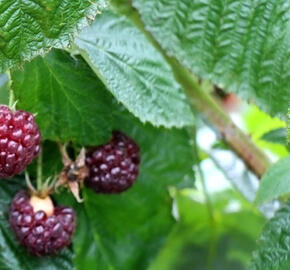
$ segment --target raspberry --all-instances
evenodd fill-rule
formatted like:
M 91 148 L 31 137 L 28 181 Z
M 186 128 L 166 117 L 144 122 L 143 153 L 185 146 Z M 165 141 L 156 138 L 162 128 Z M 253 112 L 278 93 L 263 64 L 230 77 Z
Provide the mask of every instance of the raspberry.
M 92 149 L 87 154 L 86 159 L 86 163 L 89 170 L 89 175 L 85 181 L 87 187 L 92 188 L 95 192 L 106 193 L 119 193 L 128 189 L 135 181 L 138 175 L 138 169 L 140 161 L 139 148 L 137 144 L 130 138 L 121 132 L 115 131 L 111 140 L 108 144 L 102 145 Z
M 33 115 L 28 112 L 19 110 L 20 111 L 12 112 L 6 105 L 1 105 L 0 108 L 0 178 L 8 178 L 23 171 L 28 164 L 39 154 L 40 149 L 41 135 Z
M 70 244 L 73 233 L 74 233 L 76 221 L 76 214 L 72 208 L 60 206 L 54 207 L 50 198 L 48 197 L 44 199 L 34 196 L 30 197 L 26 191 L 20 191 L 13 199 L 10 209 L 9 218 L 10 224 L 19 242 L 23 245 L 33 254 L 37 256 L 43 256 L 56 253 Z

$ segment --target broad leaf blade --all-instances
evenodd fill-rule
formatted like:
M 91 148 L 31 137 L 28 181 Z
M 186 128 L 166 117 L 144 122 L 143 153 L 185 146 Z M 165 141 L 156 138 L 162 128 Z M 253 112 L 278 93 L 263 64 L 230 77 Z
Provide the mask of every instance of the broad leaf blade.
M 187 270 L 202 270 L 206 269 L 223 270 L 245 270 L 254 248 L 256 239 L 260 232 L 264 223 L 264 218 L 259 214 L 247 209 L 248 201 L 246 204 L 235 192 L 229 191 L 218 192 L 211 196 L 212 206 L 216 217 L 214 227 L 209 221 L 209 213 L 205 202 L 201 203 L 202 195 L 196 191 L 183 190 L 179 191 L 171 190 L 178 214 L 178 221 L 175 225 L 156 260 L 152 262 L 149 270 L 174 270 L 178 269 Z M 240 202 L 240 209 L 232 212 L 228 211 L 229 207 L 234 202 Z M 215 252 L 210 253 L 214 245 Z
M 171 200 L 168 193 L 168 186 L 193 186 L 193 174 L 192 170 L 193 158 L 188 136 L 185 131 L 173 130 L 158 130 L 149 125 L 143 125 L 137 121 L 133 121 L 129 115 L 126 120 L 118 119 L 115 128 L 124 131 L 136 140 L 141 148 L 141 159 L 140 174 L 137 181 L 131 189 L 119 195 L 109 195 L 96 194 L 90 190 L 85 190 L 85 204 L 92 227 L 94 231 L 95 238 L 100 248 L 99 253 L 107 264 L 103 264 L 99 269 L 133 270 L 137 269 L 142 270 L 146 269 L 161 247 L 174 224 L 174 220 L 171 214 Z
M 38 57 L 31 62 L 25 64 L 23 69 L 12 72 L 13 87 L 19 108 L 28 110 L 33 113 L 37 113 L 37 121 L 39 125 L 44 139 L 67 142 L 72 141 L 80 144 L 89 145 L 97 145 L 102 143 L 110 137 L 111 133 L 112 111 L 112 98 L 103 85 L 82 59 L 73 59 L 66 53 L 58 50 L 54 50 L 44 58 Z
M 175 81 L 172 72 L 170 68 L 161 55 L 149 42 L 141 32 L 135 27 L 126 18 L 108 11 L 97 17 L 93 24 L 89 27 L 83 30 L 75 41 L 75 43 L 86 60 L 112 93 L 126 108 L 143 122 L 151 122 L 154 126 L 177 127 L 181 127 L 187 125 L 192 125 L 193 117 L 184 95 L 180 87 Z
M 179 0 L 133 0 L 134 5 L 139 11 L 146 27 L 166 51 L 170 55 L 174 56 L 198 76 L 204 79 L 209 79 L 215 84 L 228 91 L 233 91 L 247 99 L 254 99 L 261 108 L 273 115 L 281 113 L 285 117 L 290 98 L 290 75 L 289 71 L 290 65 L 290 50 L 289 46 L 290 34 L 290 2 L 282 0 L 274 0 L 250 1 L 236 0 L 230 1 L 218 0 L 214 1 L 208 0 Z
M 0 71 L 6 70 L 12 66 L 21 64 L 24 60 L 31 60 L 34 56 L 42 54 L 49 51 L 52 47 L 60 48 L 68 46 L 76 32 L 80 29 L 88 25 L 88 21 L 93 19 L 96 13 L 105 6 L 105 0 L 80 1 L 62 0 L 48 0 L 44 1 L 38 0 L 19 1 L 11 0 L 0 0 Z
M 11 201 L 14 196 L 20 189 L 25 188 L 19 183 L 23 183 L 26 181 L 22 178 L 19 178 L 15 180 L 5 180 L 1 179 L 0 184 L 0 210 L 1 208 L 0 217 L 0 269 L 3 270 L 57 270 L 61 269 L 65 270 L 69 270 L 73 269 L 72 260 L 72 252 L 68 249 L 63 250 L 59 255 L 52 256 L 44 258 L 39 258 L 31 255 L 21 246 L 20 246 L 13 233 L 10 227 L 8 220 L 8 214 L 9 208 Z
M 278 197 L 290 193 L 290 172 L 289 168 L 290 164 L 290 156 L 282 159 L 272 166 L 268 170 L 261 180 L 260 186 L 257 194 L 256 201 L 258 204 Z
M 274 218 L 273 217 L 265 227 L 259 239 L 258 244 L 258 249 L 253 253 L 253 257 L 252 262 L 249 268 L 251 270 L 288 270 L 290 267 L 290 239 L 289 234 L 290 226 L 289 228 L 290 220 L 290 206 L 288 203 L 285 207 L 277 212 Z

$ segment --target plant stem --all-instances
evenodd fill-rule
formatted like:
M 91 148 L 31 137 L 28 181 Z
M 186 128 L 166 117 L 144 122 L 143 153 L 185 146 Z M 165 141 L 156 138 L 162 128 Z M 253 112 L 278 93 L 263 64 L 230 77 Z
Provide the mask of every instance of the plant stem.
M 11 78 L 10 71 L 8 71 L 7 74 L 9 78 L 9 103 L 8 105 L 10 109 L 13 109 L 14 104 L 15 100 L 15 98 L 13 90 L 11 86 Z
M 151 33 L 146 30 L 138 12 L 131 8 L 130 11 L 122 12 L 131 19 L 134 23 L 145 35 L 148 39 L 164 57 L 170 65 L 176 79 L 184 89 L 189 101 L 193 112 L 197 112 L 201 114 L 209 124 L 219 131 L 225 141 L 239 156 L 254 174 L 255 173 L 260 179 L 271 164 L 267 156 L 261 149 L 257 147 L 248 135 L 247 135 L 234 124 L 230 117 L 221 107 L 211 95 L 202 89 L 189 70 L 183 66 L 173 57 L 168 56 L 161 46 L 154 38 Z M 115 3 L 115 7 L 118 8 Z
M 40 151 L 37 161 L 37 190 L 40 191 L 41 191 L 42 187 L 42 155 L 43 157 L 42 151 Z
M 271 164 L 268 158 L 262 150 L 255 145 L 251 138 L 238 128 L 233 122 L 229 116 L 214 99 L 211 95 L 202 90 L 199 84 L 195 80 L 190 72 L 179 64 L 175 59 L 167 57 L 169 62 L 171 65 L 177 81 L 182 85 L 189 99 L 193 110 L 197 110 L 205 119 L 219 131 L 227 143 L 238 155 L 255 174 L 260 178 L 261 178 Z
M 216 222 L 214 216 L 214 211 L 212 202 L 206 184 L 204 174 L 201 168 L 201 162 L 200 155 L 197 143 L 196 135 L 197 125 L 197 120 L 195 125 L 196 126 L 191 129 L 191 135 L 193 139 L 193 150 L 196 161 L 197 172 L 199 176 L 200 182 L 201 180 L 202 189 L 205 199 L 208 212 L 209 220 L 211 226 L 210 227 L 210 238 L 209 247 L 206 266 L 206 270 L 210 270 L 213 269 L 214 265 L 214 259 L 216 255 Z

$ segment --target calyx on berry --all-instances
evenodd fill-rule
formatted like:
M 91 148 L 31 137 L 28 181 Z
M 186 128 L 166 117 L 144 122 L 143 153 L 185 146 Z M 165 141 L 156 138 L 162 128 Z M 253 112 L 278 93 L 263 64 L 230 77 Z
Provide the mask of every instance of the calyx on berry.
M 63 145 L 59 147 L 62 154 L 62 161 L 64 165 L 64 167 L 61 173 L 58 181 L 56 184 L 56 188 L 60 186 L 65 186 L 70 189 L 70 190 L 78 202 L 82 202 L 84 200 L 80 198 L 80 189 L 83 184 L 84 179 L 86 178 L 88 174 L 88 170 L 85 164 L 85 148 L 82 148 L 80 152 L 75 161 L 71 160 L 67 152 L 66 147 L 67 146 Z

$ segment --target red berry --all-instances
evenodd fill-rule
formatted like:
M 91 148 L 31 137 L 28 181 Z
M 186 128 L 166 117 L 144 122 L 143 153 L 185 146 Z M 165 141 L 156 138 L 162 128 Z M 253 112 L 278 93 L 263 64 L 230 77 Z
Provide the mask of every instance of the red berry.
M 39 153 L 40 149 L 41 135 L 33 115 L 28 112 L 19 110 L 20 111 L 12 112 L 6 105 L 1 105 L 0 108 L 0 178 L 7 178 L 22 172 L 25 168 Z
M 42 199 L 34 196 L 30 197 L 26 191 L 20 191 L 14 198 L 11 205 L 9 216 L 10 225 L 15 233 L 18 240 L 23 245 L 33 254 L 37 256 L 43 256 L 56 253 L 71 243 L 71 239 L 75 229 L 76 219 L 76 214 L 72 208 L 60 206 L 54 207 L 50 198 L 49 197 Z M 38 209 L 42 207 L 43 210 Z
M 89 168 L 89 177 L 85 179 L 86 186 L 92 188 L 95 192 L 106 193 L 119 193 L 131 187 L 137 178 L 138 174 L 138 169 L 140 161 L 139 150 L 138 146 L 131 138 L 120 132 L 115 131 L 111 140 L 108 144 L 102 145 L 92 149 L 87 153 L 86 160 L 87 167 Z

